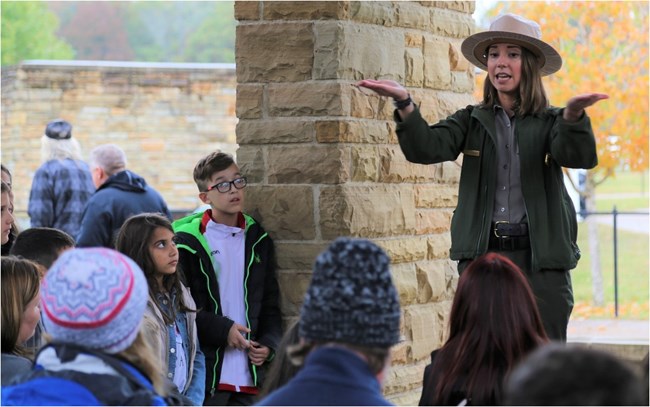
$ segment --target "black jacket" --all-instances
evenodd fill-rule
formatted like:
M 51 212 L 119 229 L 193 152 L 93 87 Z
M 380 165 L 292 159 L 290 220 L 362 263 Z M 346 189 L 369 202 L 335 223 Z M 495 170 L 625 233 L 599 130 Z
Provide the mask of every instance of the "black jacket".
M 196 321 L 200 346 L 205 356 L 206 368 L 206 395 L 213 395 L 218 385 L 229 331 L 234 322 L 222 315 L 219 288 L 207 241 L 201 232 L 201 225 L 205 218 L 210 216 L 210 210 L 183 218 L 174 222 L 180 264 L 188 286 L 199 310 Z M 251 331 L 248 339 L 254 340 L 271 349 L 271 359 L 282 335 L 282 319 L 279 304 L 279 289 L 275 273 L 275 263 L 274 246 L 271 238 L 254 218 L 243 214 L 245 221 L 245 262 L 246 268 L 244 276 L 248 327 Z M 259 388 L 263 379 L 263 370 L 256 366 L 249 364 L 254 384 Z

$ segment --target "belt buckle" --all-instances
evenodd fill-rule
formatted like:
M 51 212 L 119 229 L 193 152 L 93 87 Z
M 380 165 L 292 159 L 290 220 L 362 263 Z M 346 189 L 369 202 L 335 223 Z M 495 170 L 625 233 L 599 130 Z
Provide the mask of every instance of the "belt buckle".
M 498 234 L 497 229 L 498 225 L 501 224 L 508 224 L 511 222 L 507 221 L 496 221 L 495 224 L 493 231 L 495 236 L 498 238 L 507 238 L 507 236 L 502 236 Z

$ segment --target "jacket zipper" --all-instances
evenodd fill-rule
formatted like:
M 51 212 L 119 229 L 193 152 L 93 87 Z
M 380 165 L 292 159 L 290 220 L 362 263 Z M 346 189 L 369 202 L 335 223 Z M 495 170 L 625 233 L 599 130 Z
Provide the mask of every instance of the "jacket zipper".
M 250 329 L 251 327 L 249 316 L 248 292 L 247 287 L 248 279 L 250 275 L 250 269 L 255 259 L 255 249 L 258 243 L 268 235 L 265 232 L 253 245 L 251 249 L 251 256 L 248 263 L 246 270 L 246 275 L 244 283 L 244 295 L 247 327 Z M 249 365 L 251 368 L 253 379 L 254 386 L 257 386 L 258 381 L 257 376 L 256 365 L 249 362 Z M 250 333 L 248 334 L 248 339 L 251 340 Z

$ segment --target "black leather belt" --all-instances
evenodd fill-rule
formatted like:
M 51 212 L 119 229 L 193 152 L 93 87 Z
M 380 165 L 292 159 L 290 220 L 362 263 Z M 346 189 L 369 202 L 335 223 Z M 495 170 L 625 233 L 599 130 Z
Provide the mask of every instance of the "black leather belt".
M 492 231 L 495 237 L 515 237 L 528 236 L 528 223 L 511 223 L 503 221 L 492 223 Z
M 524 223 L 496 222 L 491 225 L 489 244 L 489 249 L 493 250 L 504 251 L 524 250 L 530 248 L 530 241 L 528 231 L 528 225 Z

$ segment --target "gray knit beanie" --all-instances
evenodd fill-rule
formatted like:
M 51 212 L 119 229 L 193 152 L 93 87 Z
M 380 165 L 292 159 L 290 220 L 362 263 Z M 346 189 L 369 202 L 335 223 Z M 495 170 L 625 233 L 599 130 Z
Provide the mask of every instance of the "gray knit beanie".
M 301 310 L 299 334 L 302 338 L 315 341 L 331 341 L 371 347 L 382 347 L 387 348 L 397 343 L 400 335 L 400 306 L 397 291 L 393 284 L 389 268 L 390 260 L 384 251 L 371 241 L 363 239 L 337 238 L 328 248 L 317 257 L 314 267 L 312 279 Z

